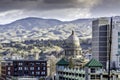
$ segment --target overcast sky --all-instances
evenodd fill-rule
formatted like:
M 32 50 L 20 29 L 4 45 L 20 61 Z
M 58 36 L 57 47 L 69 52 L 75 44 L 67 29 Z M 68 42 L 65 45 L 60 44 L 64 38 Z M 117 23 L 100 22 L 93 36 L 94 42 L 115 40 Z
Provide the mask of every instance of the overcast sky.
M 63 21 L 68 21 L 81 18 L 88 18 L 104 16 L 119 16 L 120 14 L 120 0 L 0 0 L 0 24 L 6 24 L 16 20 L 19 19 L 27 17 L 33 17 L 46 18 L 50 18 L 57 19 Z

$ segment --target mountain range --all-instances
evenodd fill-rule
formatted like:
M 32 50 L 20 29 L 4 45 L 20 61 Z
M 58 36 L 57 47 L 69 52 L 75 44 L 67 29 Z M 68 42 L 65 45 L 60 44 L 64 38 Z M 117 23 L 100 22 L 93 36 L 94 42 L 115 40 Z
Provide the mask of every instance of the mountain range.
M 0 25 L 0 41 L 3 42 L 16 41 L 20 41 L 32 39 L 54 39 L 52 40 L 59 39 L 65 39 L 70 35 L 72 30 L 74 30 L 76 34 L 80 39 L 84 39 L 91 38 L 92 29 L 91 25 L 92 25 L 91 23 L 93 19 L 79 19 L 72 21 L 61 21 L 54 19 L 45 19 L 33 17 L 27 17 L 29 18 L 20 19 L 8 24 L 2 25 Z

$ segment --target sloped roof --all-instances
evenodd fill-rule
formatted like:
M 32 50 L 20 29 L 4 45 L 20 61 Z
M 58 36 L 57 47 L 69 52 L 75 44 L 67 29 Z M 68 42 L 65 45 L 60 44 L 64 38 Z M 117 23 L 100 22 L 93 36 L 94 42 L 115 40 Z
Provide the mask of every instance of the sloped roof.
M 91 59 L 85 66 L 86 67 L 103 67 L 103 66 L 100 62 L 95 59 Z
M 57 62 L 56 65 L 69 65 L 69 62 L 68 62 L 63 58 Z

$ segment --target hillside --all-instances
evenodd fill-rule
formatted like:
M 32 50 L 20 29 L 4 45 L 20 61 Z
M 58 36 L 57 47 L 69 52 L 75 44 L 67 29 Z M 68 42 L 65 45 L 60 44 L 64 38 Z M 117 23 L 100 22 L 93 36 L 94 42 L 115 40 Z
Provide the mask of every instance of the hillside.
M 83 39 L 90 38 L 91 38 L 91 31 L 92 33 L 91 23 L 92 19 L 80 19 L 72 21 L 63 22 L 58 20 L 52 19 L 45 19 L 32 17 L 28 17 L 28 18 L 21 19 L 13 22 L 9 24 L 4 25 L 0 25 L 0 40 L 1 42 L 18 41 L 32 39 L 54 39 L 52 40 L 57 39 L 64 39 L 68 37 L 71 33 L 72 30 L 74 30 L 80 39 L 81 38 L 85 38 Z

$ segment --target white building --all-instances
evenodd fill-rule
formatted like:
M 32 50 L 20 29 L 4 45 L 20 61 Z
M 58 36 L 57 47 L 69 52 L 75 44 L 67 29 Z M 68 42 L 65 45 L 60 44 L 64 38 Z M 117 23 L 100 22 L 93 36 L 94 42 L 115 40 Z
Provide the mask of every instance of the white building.
M 111 59 L 112 67 L 118 69 L 120 69 L 120 17 L 113 17 L 113 21 L 112 34 L 112 53 L 111 51 L 112 55 L 111 53 Z

